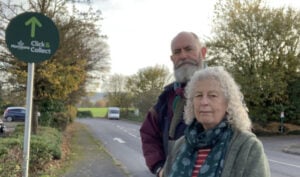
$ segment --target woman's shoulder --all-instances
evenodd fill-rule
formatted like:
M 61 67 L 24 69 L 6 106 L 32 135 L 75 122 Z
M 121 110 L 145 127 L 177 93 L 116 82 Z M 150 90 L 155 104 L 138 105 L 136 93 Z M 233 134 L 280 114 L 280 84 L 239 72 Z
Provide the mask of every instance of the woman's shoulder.
M 260 146 L 262 143 L 261 142 L 253 132 L 249 131 L 245 131 L 235 130 L 233 135 L 232 142 L 232 143 L 237 144 L 258 144 Z

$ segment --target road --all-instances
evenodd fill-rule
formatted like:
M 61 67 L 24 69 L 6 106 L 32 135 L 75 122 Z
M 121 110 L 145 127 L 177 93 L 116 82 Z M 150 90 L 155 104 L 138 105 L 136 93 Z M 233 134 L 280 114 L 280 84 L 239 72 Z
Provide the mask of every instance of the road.
M 80 119 L 77 121 L 85 124 L 89 126 L 92 133 L 95 138 L 100 140 L 104 144 L 106 148 L 114 158 L 122 164 L 125 169 L 130 175 L 132 177 L 154 177 L 154 175 L 150 173 L 145 164 L 144 158 L 142 154 L 141 144 L 140 140 L 139 129 L 140 125 L 120 120 L 96 119 Z
M 145 162 L 142 154 L 140 137 L 139 132 L 140 125 L 135 123 L 131 123 L 126 121 L 120 120 L 94 119 L 79 119 L 78 121 L 87 125 L 90 129 L 94 137 L 102 142 L 113 157 L 122 164 L 126 171 L 133 177 L 155 177 L 148 170 L 145 164 Z M 289 154 L 282 152 L 282 149 L 288 145 L 298 142 L 299 145 L 300 136 L 289 136 L 287 137 L 282 136 L 278 137 L 260 137 L 264 145 L 265 151 L 268 157 L 270 165 L 272 177 L 298 177 L 300 173 L 300 155 L 295 155 Z
M 300 144 L 300 136 L 278 136 L 274 137 L 260 137 L 263 143 L 266 154 L 267 154 L 270 165 L 272 177 L 299 177 L 300 175 L 300 157 L 299 155 L 295 155 L 282 152 L 282 149 L 286 148 L 292 144 L 296 144 L 294 143 Z

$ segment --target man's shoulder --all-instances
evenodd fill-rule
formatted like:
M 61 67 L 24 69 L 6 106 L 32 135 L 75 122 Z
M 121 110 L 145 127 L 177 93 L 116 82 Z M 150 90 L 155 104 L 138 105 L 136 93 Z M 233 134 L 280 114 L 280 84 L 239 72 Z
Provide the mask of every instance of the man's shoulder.
M 163 92 L 168 91 L 173 91 L 174 89 L 174 82 L 171 83 L 165 86 Z
M 166 85 L 163 90 L 159 96 L 159 100 L 163 100 L 167 99 L 170 95 L 170 94 L 175 93 L 174 90 L 174 85 L 173 87 L 174 83 L 169 83 L 171 84 Z
M 174 94 L 175 93 L 173 87 L 173 83 L 172 83 L 168 84 L 168 85 L 164 87 L 164 89 L 160 94 L 159 96 L 156 104 L 155 107 L 156 110 L 162 107 L 162 105 L 168 104 L 168 101 Z

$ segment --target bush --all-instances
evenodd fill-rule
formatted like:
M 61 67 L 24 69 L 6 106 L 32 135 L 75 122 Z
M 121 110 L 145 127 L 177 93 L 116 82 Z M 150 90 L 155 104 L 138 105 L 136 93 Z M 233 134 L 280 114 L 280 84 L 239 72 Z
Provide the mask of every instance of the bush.
M 290 121 L 291 123 L 296 125 L 300 125 L 300 115 L 294 120 Z
M 75 118 L 76 120 L 77 114 L 77 108 L 73 106 L 69 105 L 67 107 L 68 118 L 69 116 L 70 123 L 74 122 Z
M 41 103 L 41 115 L 39 119 L 40 121 L 40 125 L 53 127 L 58 129 L 59 130 L 63 131 L 69 123 L 73 122 L 75 120 L 77 112 L 77 108 L 71 105 L 65 105 L 62 101 L 56 100 L 46 100 Z
M 61 133 L 57 129 L 48 127 L 39 127 L 38 131 L 38 135 L 32 135 L 30 145 L 30 160 L 29 164 L 30 164 L 29 172 L 32 177 L 38 176 L 43 173 L 45 166 L 54 159 L 61 159 Z M 0 141 L 0 176 L 15 177 L 22 176 L 22 171 L 23 143 L 23 137 L 22 132 L 24 132 L 24 126 L 18 126 L 15 131 L 11 137 L 1 138 Z
M 60 131 L 64 131 L 69 123 L 70 123 L 70 118 L 68 114 L 69 113 L 59 112 L 57 113 L 53 113 L 53 117 L 51 127 L 53 127 L 59 130 Z
M 103 108 L 98 108 L 92 107 L 90 108 L 78 108 L 78 112 L 84 112 L 84 113 L 83 117 L 96 118 L 105 118 L 107 115 L 108 109 L 107 107 Z M 90 112 L 85 112 L 85 111 L 89 111 Z
M 290 131 L 286 134 L 291 135 L 300 135 L 300 130 L 293 130 L 291 131 Z
M 138 122 L 142 122 L 144 120 L 144 116 L 140 114 L 141 115 L 138 115 L 134 112 L 137 111 L 133 108 L 122 108 L 120 114 L 122 119 L 130 120 L 133 121 Z
M 10 148 L 7 148 L 5 153 L 0 155 L 0 176 L 7 177 L 17 177 L 22 176 L 22 160 L 23 162 L 22 155 L 22 149 L 21 145 L 17 146 L 14 146 Z M 10 145 L 8 144 L 2 144 L 1 142 L 1 146 L 4 145 Z M 8 143 L 10 142 L 5 142 Z
M 92 114 L 92 112 L 88 110 L 84 110 L 82 111 L 78 110 L 77 113 L 77 117 L 81 118 L 92 117 L 93 117 Z
M 52 154 L 50 145 L 48 141 L 43 141 L 43 137 L 33 135 L 31 140 L 30 151 L 30 164 L 34 164 L 35 165 L 30 165 L 30 171 L 38 172 L 43 170 L 43 168 L 52 158 Z

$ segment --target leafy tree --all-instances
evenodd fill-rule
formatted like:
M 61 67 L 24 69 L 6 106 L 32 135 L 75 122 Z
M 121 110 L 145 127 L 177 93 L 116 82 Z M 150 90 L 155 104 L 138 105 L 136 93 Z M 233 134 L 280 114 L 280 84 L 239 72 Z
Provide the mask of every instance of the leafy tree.
M 287 91 L 288 83 L 295 78 L 300 68 L 299 50 L 300 18 L 300 12 L 290 8 L 280 8 L 272 9 L 265 6 L 262 0 L 229 0 L 225 1 L 219 0 L 215 6 L 214 28 L 213 36 L 208 42 L 210 61 L 210 65 L 223 65 L 230 71 L 241 86 L 243 92 L 253 120 L 264 121 L 278 119 L 279 112 L 286 108 L 290 103 Z
M 91 9 L 86 13 L 81 13 L 73 7 L 72 15 L 66 7 L 66 1 L 62 0 L 28 0 L 28 4 L 22 4 L 0 3 L 0 15 L 1 17 L 0 34 L 4 34 L 5 28 L 11 18 L 22 12 L 29 11 L 33 11 L 41 13 L 52 19 L 58 28 L 60 37 L 60 45 L 58 49 L 51 59 L 35 65 L 34 90 L 34 96 L 33 100 L 36 106 L 44 101 L 51 100 L 61 100 L 67 105 L 74 105 L 78 102 L 80 98 L 86 94 L 86 88 L 90 81 L 95 79 L 95 75 L 105 74 L 109 69 L 109 58 L 108 47 L 105 41 L 106 36 L 102 35 L 98 25 L 101 20 L 101 12 Z M 9 53 L 6 47 L 3 35 L 0 35 L 0 49 L 0 62 L 2 67 L 2 71 L 7 73 L 7 80 L 12 91 L 24 92 L 26 88 L 27 64 L 17 60 Z M 33 116 L 33 132 L 36 133 L 37 123 L 37 118 Z
M 291 115 L 289 116 L 293 118 L 293 120 L 292 121 L 298 124 L 300 124 L 300 89 L 300 73 L 299 75 L 295 81 L 291 82 L 288 87 L 288 89 L 290 104 L 292 106 L 289 106 L 287 111 L 287 115 Z
M 83 97 L 80 102 L 79 105 L 79 107 L 84 107 L 88 108 L 89 107 L 93 107 L 94 105 L 94 103 L 88 98 L 90 97 Z
M 108 79 L 107 82 L 104 83 L 104 86 L 103 86 L 107 94 L 106 95 L 106 96 L 108 100 L 108 106 L 115 106 L 123 108 L 128 108 L 132 106 L 132 100 L 131 96 L 126 87 L 126 82 L 127 84 L 128 77 L 118 74 L 113 74 L 115 75 L 111 75 Z
M 148 110 L 150 107 L 154 105 L 157 99 L 157 98 L 162 91 L 164 87 L 170 80 L 170 75 L 169 71 L 166 67 L 157 65 L 153 67 L 147 67 L 139 70 L 138 73 L 130 77 L 129 78 L 127 84 L 126 84 L 128 89 L 133 96 L 134 100 L 134 106 L 138 108 L 141 114 L 145 114 Z
M 96 101 L 94 105 L 96 107 L 107 107 L 107 100 L 103 99 Z

